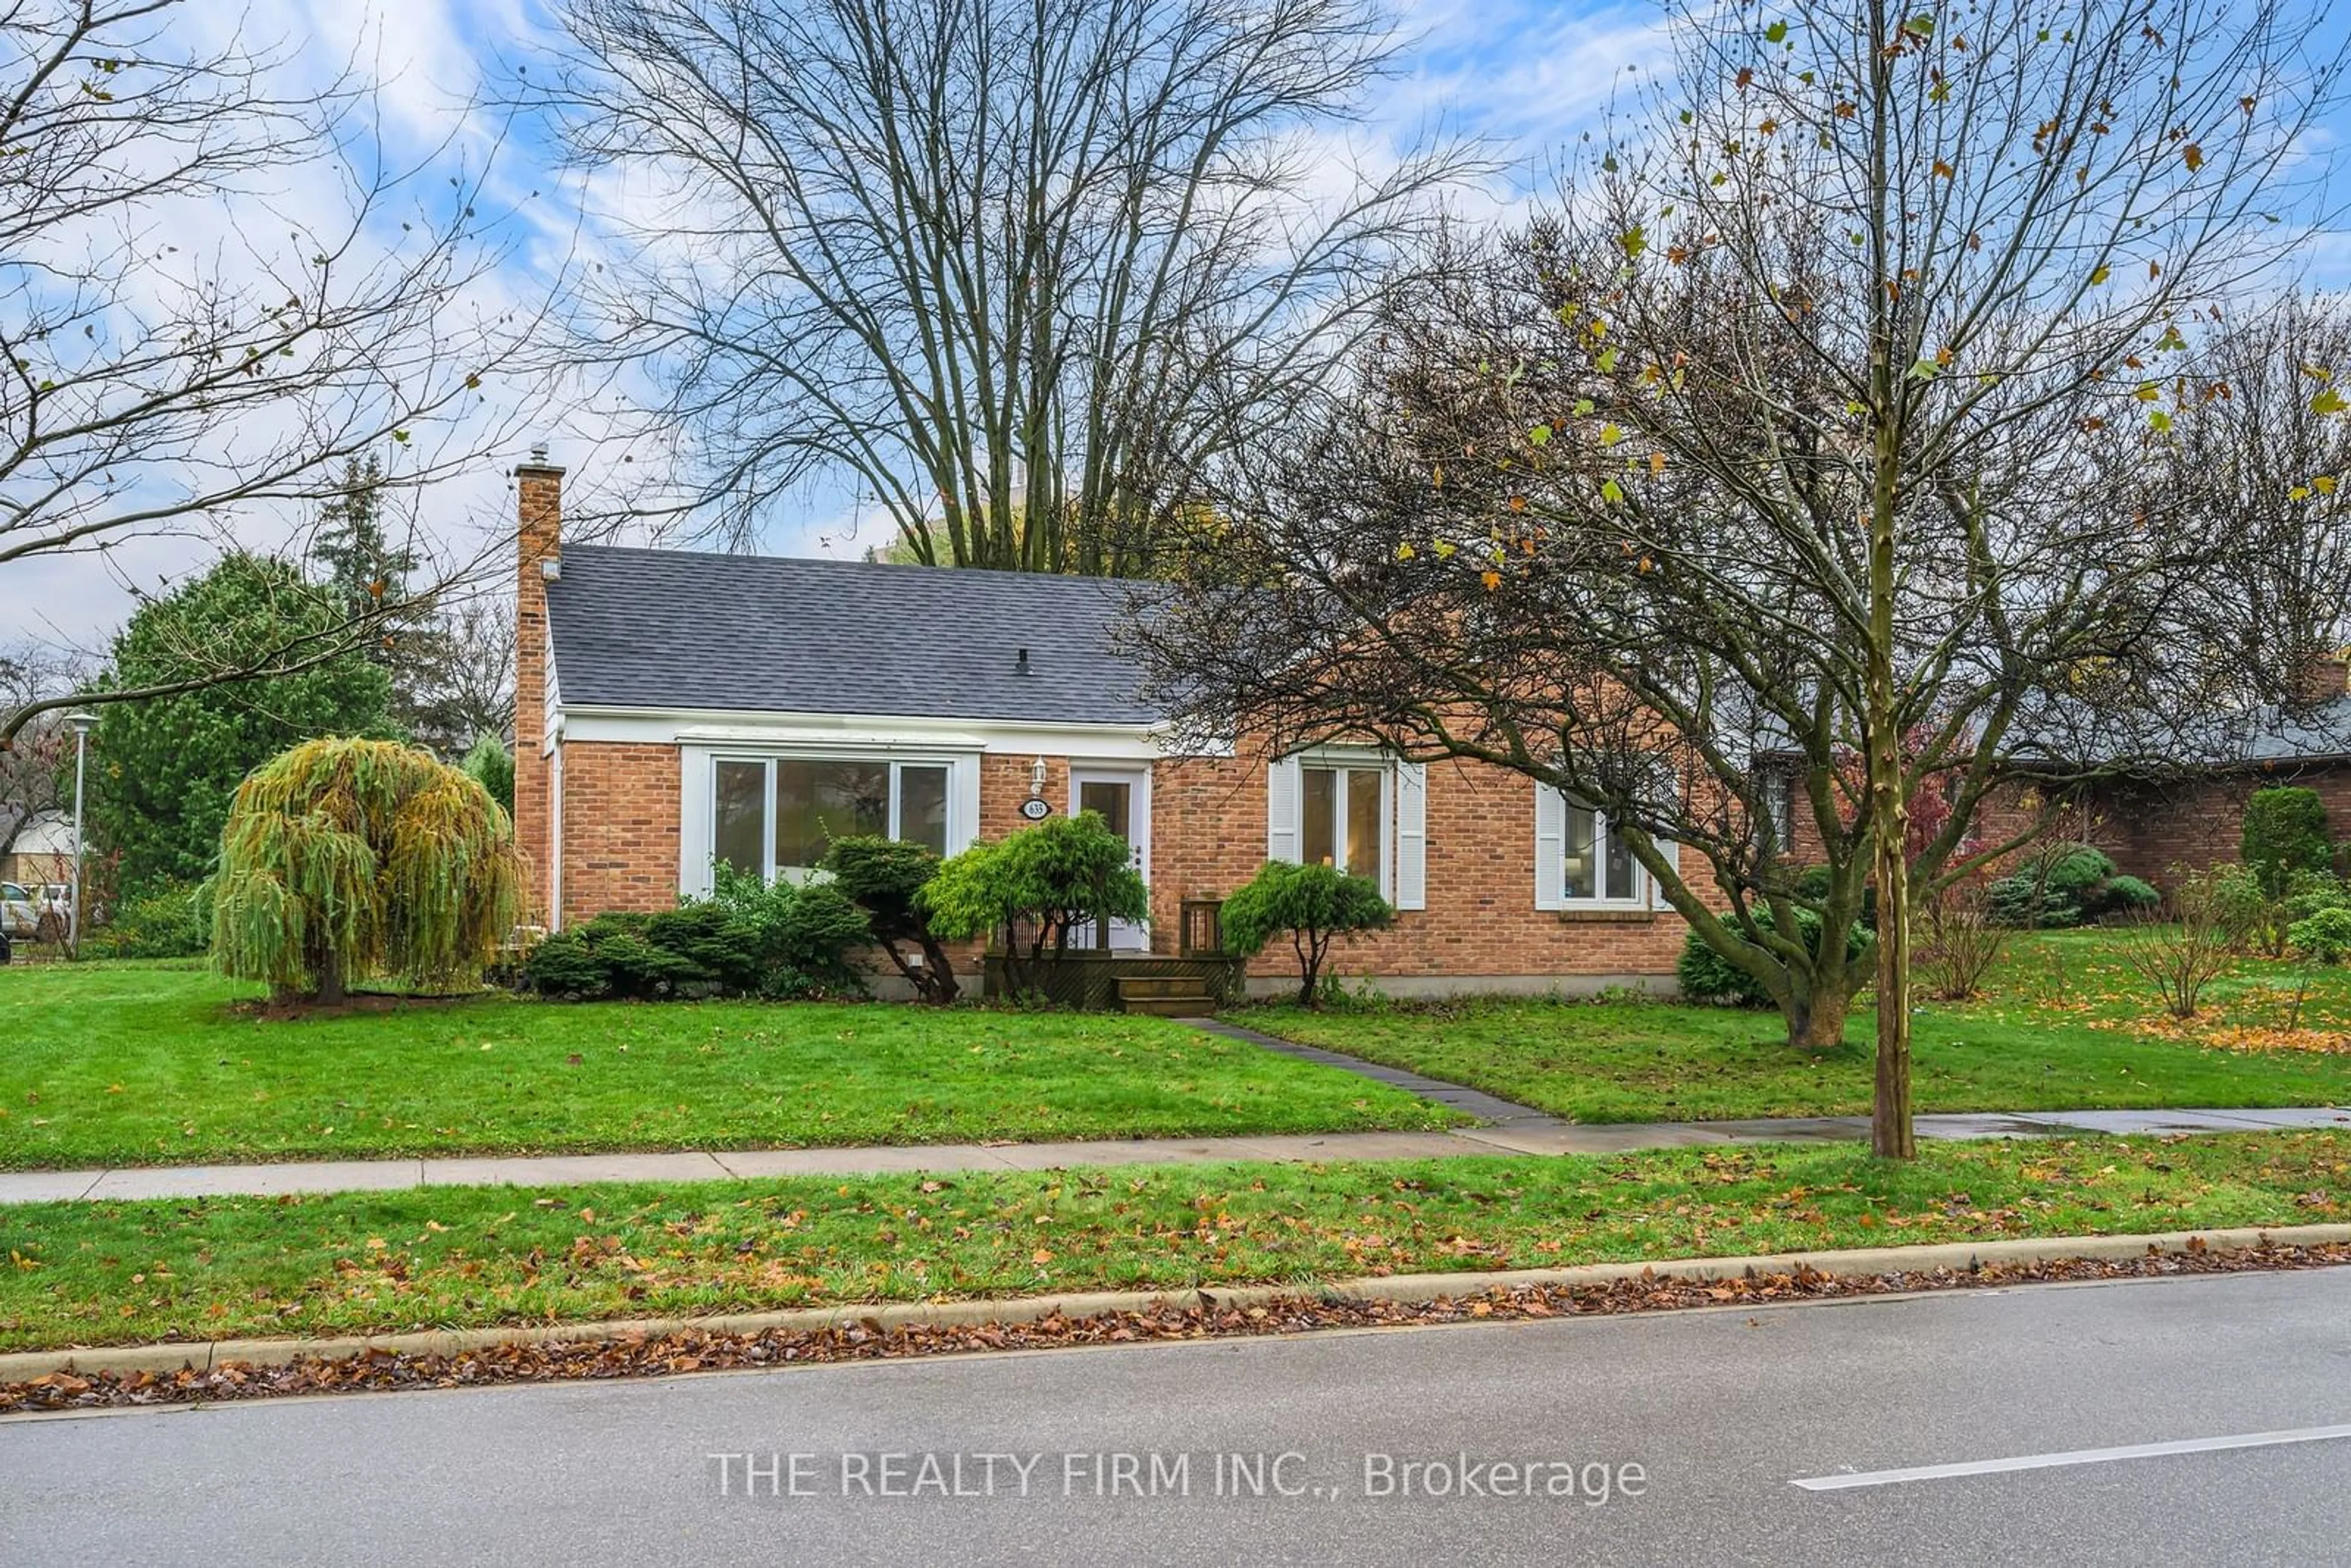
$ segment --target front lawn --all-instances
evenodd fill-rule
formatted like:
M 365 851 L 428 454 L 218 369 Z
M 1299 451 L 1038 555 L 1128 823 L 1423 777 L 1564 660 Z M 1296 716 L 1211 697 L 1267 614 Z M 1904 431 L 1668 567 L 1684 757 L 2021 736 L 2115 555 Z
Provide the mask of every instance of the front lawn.
M 2245 959 L 2209 992 L 2204 1017 L 2184 1027 L 2168 1019 L 2116 955 L 2117 933 L 2084 931 L 2016 938 L 1984 998 L 1964 1004 L 1920 1003 L 1914 1023 L 1915 1104 L 1922 1112 L 2314 1105 L 2351 1103 L 2351 972 Z M 1866 1113 L 1870 1108 L 1873 1014 L 1856 1010 L 1843 1048 L 1816 1057 L 1789 1049 L 1777 1014 L 1637 999 L 1566 1000 L 1488 998 L 1432 1005 L 1354 1005 L 1319 1014 L 1287 1005 L 1233 1016 L 1267 1032 L 1457 1082 L 1585 1123 Z
M 1364 1080 L 1154 1019 L 887 1005 L 539 1003 L 502 997 L 294 1021 L 266 1020 L 230 1010 L 260 990 L 186 967 L 96 964 L 0 968 L 0 1168 L 30 1168 L 410 1155 L 899 1144 L 1429 1128 L 1463 1120 L 1446 1109 Z
M 1879 1163 L 1852 1145 L 1665 1151 L 1611 1156 L 1463 1158 L 1384 1164 L 1134 1168 L 528 1189 L 464 1187 L 378 1194 L 0 1207 L 0 1350 L 176 1339 L 374 1332 L 754 1310 L 814 1304 L 1272 1281 L 1298 1284 L 1369 1274 L 1814 1250 L 1855 1245 L 2142 1232 L 2324 1221 L 2350 1211 L 2351 1134 L 2325 1132 L 2200 1137 L 1932 1145 L 1912 1164 Z

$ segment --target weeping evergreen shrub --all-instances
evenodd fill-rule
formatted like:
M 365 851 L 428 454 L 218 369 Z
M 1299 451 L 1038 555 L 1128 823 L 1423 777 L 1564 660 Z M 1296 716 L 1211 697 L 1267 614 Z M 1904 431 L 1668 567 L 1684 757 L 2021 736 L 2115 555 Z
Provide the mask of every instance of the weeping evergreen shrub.
M 277 996 L 338 1003 L 352 979 L 392 976 L 419 989 L 444 989 L 476 981 L 519 911 L 522 864 L 510 820 L 477 780 L 418 748 L 391 741 L 321 738 L 297 745 L 248 775 L 234 798 L 224 831 L 214 900 L 213 956 L 222 973 L 267 982 Z

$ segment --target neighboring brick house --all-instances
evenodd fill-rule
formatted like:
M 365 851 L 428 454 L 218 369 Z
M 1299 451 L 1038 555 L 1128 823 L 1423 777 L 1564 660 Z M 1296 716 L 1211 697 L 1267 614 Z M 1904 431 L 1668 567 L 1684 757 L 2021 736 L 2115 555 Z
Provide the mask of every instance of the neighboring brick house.
M 2351 841 L 2351 660 L 2326 656 L 2314 660 L 2297 674 L 2292 702 L 2250 713 L 2228 727 L 2237 737 L 2225 758 L 2199 762 L 2183 756 L 2131 775 L 2089 777 L 2070 789 L 2050 784 L 1996 783 L 1976 808 L 1973 837 L 1987 844 L 2003 843 L 2039 828 L 2038 842 L 2085 841 L 2106 851 L 2121 872 L 2165 887 L 2179 868 L 2198 869 L 2239 859 L 2244 806 L 2255 790 L 2283 786 L 2310 787 L 2321 797 L 2335 842 Z M 1818 825 L 1795 805 L 1795 784 L 1785 781 L 1776 796 L 1778 831 L 1798 864 L 1815 865 L 1823 856 Z
M 1113 648 L 1114 625 L 1132 612 L 1134 584 L 1054 576 L 563 544 L 559 469 L 537 457 L 516 471 L 520 521 L 516 818 L 542 920 L 557 926 L 610 909 L 654 909 L 707 890 L 716 859 L 773 874 L 796 875 L 820 856 L 825 831 L 885 831 L 948 852 L 1016 831 L 1033 791 L 1057 813 L 1098 809 L 1127 837 L 1152 894 L 1149 926 L 1112 932 L 1113 947 L 1173 951 L 1183 901 L 1224 897 L 1271 857 L 1327 859 L 1378 879 L 1400 915 L 1394 929 L 1339 948 L 1332 966 L 1396 994 L 1484 989 L 1582 991 L 1670 977 L 1685 929 L 1626 855 L 1610 852 L 1605 820 L 1517 775 L 1477 764 L 1409 764 L 1369 747 L 1332 746 L 1277 758 L 1246 744 L 1217 750 L 1178 747 L 1163 716 L 1137 698 L 1138 670 Z M 1270 952 L 1253 970 L 1252 986 L 1279 988 L 1289 956 Z
M 2339 656 L 2314 659 L 2301 673 L 2292 703 L 2248 716 L 2239 755 L 2156 779 L 2103 781 L 2092 788 L 2084 805 L 2086 840 L 2107 851 L 2121 870 L 2163 886 L 2175 867 L 2199 868 L 2239 859 L 2243 812 L 2249 797 L 2259 789 L 2290 785 L 2313 789 L 2325 805 L 2331 837 L 2339 843 L 2351 841 L 2351 664 Z

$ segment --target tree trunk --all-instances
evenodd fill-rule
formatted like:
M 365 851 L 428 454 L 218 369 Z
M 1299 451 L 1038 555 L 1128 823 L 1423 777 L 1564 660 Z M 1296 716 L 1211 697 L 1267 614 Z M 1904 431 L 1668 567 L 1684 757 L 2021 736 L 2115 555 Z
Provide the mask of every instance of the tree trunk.
M 1808 997 L 1783 1009 L 1790 1045 L 1807 1051 L 1823 1052 L 1836 1049 L 1844 1043 L 1853 992 L 1841 982 L 1834 987 L 1815 987 Z
M 317 970 L 319 985 L 315 1000 L 318 1007 L 328 1008 L 343 1005 L 347 998 L 344 972 L 339 955 L 329 948 L 321 955 Z
M 956 1000 L 959 995 L 959 985 L 951 960 L 936 939 L 925 936 L 920 944 L 925 956 L 925 968 L 928 977 L 924 992 L 925 1000 L 935 1005 L 947 1005 Z
M 1887 218 L 1896 196 L 1890 162 L 1892 101 L 1892 7 L 1876 4 L 1869 12 L 1871 37 L 1873 267 L 1886 288 L 1873 291 L 1869 375 L 1874 423 L 1867 565 L 1867 632 L 1864 685 L 1866 779 L 1877 898 L 1877 1013 L 1872 1147 L 1880 1158 L 1911 1159 L 1917 1155 L 1910 1100 L 1910 1048 L 1907 810 L 1896 666 L 1896 549 L 1906 419 L 1911 395 L 1905 382 L 1911 361 L 1896 271 L 1900 264 L 1889 252 Z

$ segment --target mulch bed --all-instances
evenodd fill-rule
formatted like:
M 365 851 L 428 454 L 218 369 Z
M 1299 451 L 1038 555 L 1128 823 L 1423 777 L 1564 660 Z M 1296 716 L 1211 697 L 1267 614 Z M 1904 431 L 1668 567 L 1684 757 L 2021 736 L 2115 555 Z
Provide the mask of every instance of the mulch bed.
M 644 1376 L 996 1351 L 1288 1333 L 1322 1330 L 1603 1315 L 2050 1282 L 2304 1270 L 2351 1264 L 2351 1244 L 2212 1251 L 2195 1241 L 2188 1251 L 2121 1260 L 2082 1260 L 1841 1278 L 1811 1270 L 1702 1282 L 1645 1276 L 1596 1286 L 1499 1290 L 1421 1303 L 1333 1301 L 1304 1293 L 1246 1309 L 1220 1304 L 1213 1292 L 1200 1292 L 1180 1306 L 1071 1318 L 1057 1314 L 1026 1322 L 947 1327 L 884 1327 L 876 1321 L 824 1330 L 725 1334 L 696 1332 L 596 1343 L 514 1344 L 448 1355 L 367 1354 L 264 1366 L 239 1362 L 173 1374 L 53 1373 L 28 1382 L 0 1384 L 0 1413 L 205 1402 L 271 1396 Z
M 242 1000 L 223 1004 L 223 1011 L 231 1018 L 282 1021 L 392 1013 L 420 1008 L 452 1007 L 480 1000 L 495 992 L 478 989 L 454 994 L 402 993 L 362 991 L 348 993 L 344 1001 L 331 1007 L 296 999 Z

